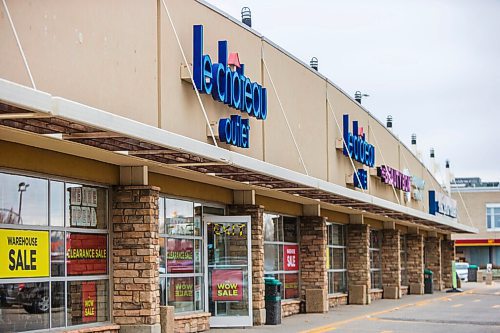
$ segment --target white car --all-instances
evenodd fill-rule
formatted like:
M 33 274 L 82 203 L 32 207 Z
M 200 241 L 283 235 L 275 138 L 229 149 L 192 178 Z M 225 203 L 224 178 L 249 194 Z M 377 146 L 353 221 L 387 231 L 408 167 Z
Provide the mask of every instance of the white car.
M 460 279 L 461 280 L 465 282 L 468 282 L 468 273 L 469 263 L 461 262 L 456 262 L 455 264 L 456 272 L 458 276 Z

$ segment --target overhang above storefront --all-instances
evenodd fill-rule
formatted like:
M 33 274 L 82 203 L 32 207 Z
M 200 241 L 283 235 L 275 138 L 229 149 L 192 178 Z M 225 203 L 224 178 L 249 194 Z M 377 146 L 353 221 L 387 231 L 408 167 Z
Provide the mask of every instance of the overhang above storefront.
M 167 168 L 182 170 L 198 176 L 219 178 L 236 183 L 240 189 L 260 189 L 286 195 L 310 199 L 322 204 L 331 205 L 357 213 L 373 214 L 398 222 L 429 228 L 448 233 L 477 233 L 477 228 L 461 224 L 449 218 L 432 215 L 363 193 L 221 148 L 116 115 L 101 110 L 0 79 L 0 125 L 8 128 L 100 149 L 117 154 L 135 157 Z

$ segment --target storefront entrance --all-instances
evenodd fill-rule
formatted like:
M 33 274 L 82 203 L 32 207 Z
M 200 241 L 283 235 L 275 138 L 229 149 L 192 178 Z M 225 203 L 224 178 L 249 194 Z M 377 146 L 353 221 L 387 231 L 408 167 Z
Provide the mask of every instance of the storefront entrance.
M 210 322 L 210 327 L 233 327 L 252 326 L 252 293 L 251 278 L 252 274 L 250 244 L 250 216 L 224 216 L 204 215 L 205 254 L 205 269 L 207 273 L 205 277 L 205 307 L 212 315 Z

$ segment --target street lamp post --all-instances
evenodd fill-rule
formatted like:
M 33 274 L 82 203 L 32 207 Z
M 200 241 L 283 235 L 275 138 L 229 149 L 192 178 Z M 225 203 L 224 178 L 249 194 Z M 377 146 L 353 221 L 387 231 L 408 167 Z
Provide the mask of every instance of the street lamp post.
M 29 186 L 29 184 L 22 182 L 18 184 L 18 191 L 20 196 L 19 201 L 18 219 L 18 223 L 19 225 L 21 220 L 21 216 L 22 202 L 23 192 L 25 192 Z

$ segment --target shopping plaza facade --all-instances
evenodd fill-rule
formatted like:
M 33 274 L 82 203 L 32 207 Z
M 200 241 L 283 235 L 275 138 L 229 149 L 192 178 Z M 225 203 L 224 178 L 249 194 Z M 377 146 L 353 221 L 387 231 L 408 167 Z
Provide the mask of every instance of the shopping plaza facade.
M 0 332 L 59 329 L 68 331 L 86 328 L 88 332 L 159 332 L 161 321 L 177 331 L 200 331 L 215 327 L 263 325 L 265 321 L 264 276 L 273 276 L 282 283 L 282 313 L 286 316 L 302 312 L 325 312 L 343 304 L 367 305 L 380 298 L 398 299 L 407 294 L 423 294 L 424 267 L 432 270 L 435 290 L 450 288 L 454 245 L 450 233 L 474 233 L 476 229 L 457 220 L 457 207 L 423 163 L 391 131 L 334 83 L 251 28 L 202 1 L 188 0 L 94 2 L 6 1 L 0 17 L 2 56 L 0 71 Z

